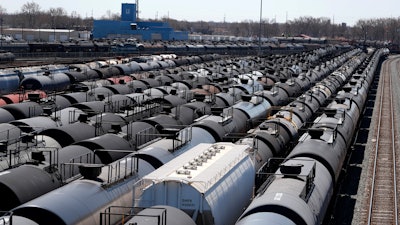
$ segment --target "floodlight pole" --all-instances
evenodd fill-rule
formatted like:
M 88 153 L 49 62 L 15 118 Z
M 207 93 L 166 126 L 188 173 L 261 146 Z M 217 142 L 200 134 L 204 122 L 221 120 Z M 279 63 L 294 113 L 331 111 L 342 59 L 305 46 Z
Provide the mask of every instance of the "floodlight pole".
M 260 15 L 259 30 L 259 41 L 258 39 L 259 43 L 258 43 L 259 45 L 259 55 L 261 55 L 261 42 L 262 26 L 262 6 L 263 0 L 260 0 Z
M 3 33 L 3 18 L 1 15 L 0 20 L 0 27 L 1 25 L 0 32 L 1 32 L 0 35 L 0 49 L 4 48 L 3 47 L 3 38 L 4 40 Z

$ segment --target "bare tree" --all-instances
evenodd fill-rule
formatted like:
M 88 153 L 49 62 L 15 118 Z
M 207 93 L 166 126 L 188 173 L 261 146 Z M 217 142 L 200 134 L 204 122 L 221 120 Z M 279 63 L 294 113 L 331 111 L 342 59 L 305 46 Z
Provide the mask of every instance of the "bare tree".
M 50 15 L 52 23 L 52 27 L 55 28 L 67 28 L 69 25 L 69 19 L 67 12 L 64 8 L 59 7 L 57 8 L 50 8 L 48 12 L 49 16 Z
M 391 18 L 387 21 L 387 34 L 388 32 L 387 40 L 390 41 L 397 43 L 399 43 L 399 42 L 400 24 L 399 19 Z
M 2 15 L 6 14 L 6 9 L 0 5 L 0 15 Z
M 4 8 L 0 5 L 0 39 L 2 39 L 3 33 L 3 29 L 4 19 L 3 15 L 6 13 L 6 9 Z M 1 44 L 2 46 L 2 42 L 1 40 Z
M 21 8 L 21 11 L 24 16 L 25 16 L 25 21 L 23 22 L 27 22 L 28 27 L 33 28 L 36 24 L 36 17 L 41 13 L 40 8 L 40 6 L 36 3 L 32 1 L 33 2 L 28 2 L 24 4 Z
M 120 15 L 117 13 L 112 13 L 112 11 L 111 10 L 107 10 L 106 13 L 106 15 L 103 15 L 101 18 L 101 19 L 106 20 L 120 20 Z
M 61 17 L 63 16 L 67 16 L 67 13 L 65 9 L 60 7 L 56 8 L 51 8 L 49 9 L 49 13 L 53 16 Z

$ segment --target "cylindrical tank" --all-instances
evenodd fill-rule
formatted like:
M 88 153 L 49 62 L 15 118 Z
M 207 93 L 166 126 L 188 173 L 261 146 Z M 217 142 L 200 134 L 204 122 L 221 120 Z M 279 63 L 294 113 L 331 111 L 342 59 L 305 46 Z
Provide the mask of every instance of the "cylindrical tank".
M 132 205 L 134 183 L 141 177 L 153 170 L 151 166 L 145 162 L 140 160 L 138 165 L 139 171 L 131 176 L 126 176 L 127 171 L 135 172 L 131 160 L 133 158 L 127 158 L 108 166 L 102 167 L 100 175 L 96 178 L 90 179 L 82 179 L 74 181 L 49 193 L 17 207 L 12 210 L 13 214 L 19 216 L 27 218 L 41 225 L 69 225 L 73 224 L 88 225 L 100 225 L 100 213 L 103 213 L 109 206 L 124 206 L 128 207 Z M 106 179 L 115 177 L 125 178 L 111 183 Z M 129 213 L 126 208 L 116 213 Z M 114 217 L 110 221 L 112 225 L 117 222 Z M 116 165 L 119 164 L 118 171 Z
M 57 91 L 62 91 L 67 89 L 71 83 L 70 84 L 70 79 L 67 74 L 61 73 L 57 73 L 55 74 L 51 74 L 47 76 L 43 75 L 39 76 L 33 76 L 25 78 L 22 80 L 20 85 L 24 87 L 24 89 L 29 90 L 36 90 Z
M 23 165 L 18 167 L 11 170 L 4 171 L 0 173 L 0 191 L 1 191 L 3 200 L 0 203 L 0 209 L 3 211 L 7 211 L 21 204 L 33 199 L 54 189 L 60 187 L 62 183 L 57 172 L 51 173 L 47 172 L 43 167 L 30 165 Z
M 12 92 L 17 90 L 19 86 L 20 82 L 20 78 L 17 73 L 11 70 L 0 71 L 0 94 L 8 94 Z
M 255 197 L 250 205 L 238 220 L 237 225 L 259 225 L 262 220 L 263 224 L 310 225 L 316 225 L 321 224 L 328 206 L 333 192 L 333 183 L 326 168 L 320 163 L 309 158 L 297 158 L 284 162 L 286 170 L 280 169 L 276 172 L 271 183 Z M 301 166 L 299 172 L 290 171 L 292 166 L 297 167 Z M 304 177 L 308 179 L 300 179 Z
M 156 205 L 163 204 L 175 207 L 193 216 L 193 220 L 200 224 L 213 224 L 217 225 L 222 224 L 233 224 L 251 197 L 254 181 L 254 176 L 255 170 L 250 156 L 247 152 L 249 146 L 223 142 L 214 144 L 200 144 L 176 158 L 157 170 L 143 178 L 143 182 L 144 186 L 140 185 L 135 191 L 144 190 L 139 192 L 139 197 L 134 206 L 143 207 L 150 207 Z

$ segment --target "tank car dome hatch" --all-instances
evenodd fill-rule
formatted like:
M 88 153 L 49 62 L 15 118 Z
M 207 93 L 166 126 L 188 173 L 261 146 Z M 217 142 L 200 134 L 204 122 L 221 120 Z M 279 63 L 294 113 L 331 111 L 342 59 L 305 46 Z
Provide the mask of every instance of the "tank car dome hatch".
M 308 134 L 310 135 L 311 139 L 319 139 L 324 133 L 324 129 L 320 128 L 311 128 L 309 129 L 308 130 Z
M 83 164 L 78 166 L 79 167 L 79 171 L 81 175 L 82 175 L 84 179 L 92 180 L 96 180 L 101 173 L 103 165 L 104 164 Z
M 78 168 L 81 163 L 88 163 L 88 162 L 96 164 L 102 164 L 101 159 L 96 155 L 94 153 L 91 149 L 84 147 L 85 146 L 71 144 L 58 150 L 58 167 L 61 168 L 63 163 L 65 169 L 62 174 L 64 179 L 66 180 L 79 174 L 79 168 Z M 46 160 L 50 160 L 48 155 L 46 155 Z

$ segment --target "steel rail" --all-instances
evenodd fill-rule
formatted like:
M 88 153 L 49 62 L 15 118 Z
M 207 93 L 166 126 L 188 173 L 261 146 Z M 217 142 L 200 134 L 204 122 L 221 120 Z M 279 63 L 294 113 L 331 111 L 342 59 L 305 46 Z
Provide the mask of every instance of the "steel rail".
M 389 70 L 385 68 L 380 77 L 383 78 L 382 85 L 380 91 L 379 107 L 377 131 L 375 148 L 372 181 L 369 204 L 368 219 L 368 225 L 370 225 L 373 221 L 374 205 L 377 201 L 374 201 L 375 195 L 377 191 L 377 187 L 376 180 L 377 182 L 378 165 L 379 155 L 381 136 L 381 130 L 388 128 L 382 126 L 382 121 L 384 110 L 384 101 L 387 100 L 389 101 L 390 120 L 391 140 L 392 167 L 393 173 L 393 209 L 394 213 L 393 224 L 398 225 L 398 217 L 397 194 L 396 166 L 395 134 L 394 117 L 393 97 L 392 88 L 392 76 Z M 385 99 L 385 92 L 386 88 L 388 88 L 389 99 Z M 384 87 L 386 86 L 385 82 L 388 78 L 389 87 Z M 393 60 L 389 60 L 386 65 L 389 66 Z M 386 138 L 390 137 L 382 137 L 382 139 Z

